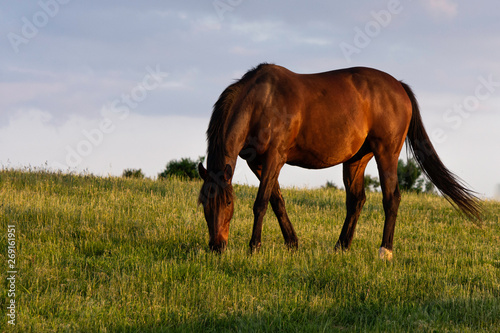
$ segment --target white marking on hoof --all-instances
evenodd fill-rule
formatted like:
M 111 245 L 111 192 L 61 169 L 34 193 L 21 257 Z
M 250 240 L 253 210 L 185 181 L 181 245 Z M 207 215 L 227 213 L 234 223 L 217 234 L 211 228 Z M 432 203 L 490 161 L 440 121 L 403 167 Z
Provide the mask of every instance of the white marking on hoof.
M 379 252 L 379 257 L 380 259 L 385 260 L 391 261 L 393 257 L 393 255 L 392 251 L 387 249 L 383 247 L 380 247 Z

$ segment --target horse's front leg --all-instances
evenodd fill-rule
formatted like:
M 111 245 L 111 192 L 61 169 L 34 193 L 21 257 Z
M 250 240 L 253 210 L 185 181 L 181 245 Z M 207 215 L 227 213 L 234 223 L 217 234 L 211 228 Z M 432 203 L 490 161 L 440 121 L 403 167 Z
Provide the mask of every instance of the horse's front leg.
M 286 244 L 290 249 L 296 249 L 298 246 L 298 238 L 287 214 L 283 197 L 280 190 L 279 182 L 277 180 L 271 193 L 270 200 L 271 206 L 276 216 Z M 260 182 L 262 173 L 262 165 L 254 163 L 251 161 L 247 161 L 247 163 L 253 172 L 257 177 Z
M 255 251 L 259 249 L 261 245 L 261 236 L 263 220 L 265 214 L 272 194 L 278 179 L 279 173 L 284 162 L 279 161 L 276 154 L 266 160 L 263 166 L 260 179 L 260 184 L 256 199 L 253 207 L 254 217 L 254 222 L 252 236 L 249 244 L 251 251 Z

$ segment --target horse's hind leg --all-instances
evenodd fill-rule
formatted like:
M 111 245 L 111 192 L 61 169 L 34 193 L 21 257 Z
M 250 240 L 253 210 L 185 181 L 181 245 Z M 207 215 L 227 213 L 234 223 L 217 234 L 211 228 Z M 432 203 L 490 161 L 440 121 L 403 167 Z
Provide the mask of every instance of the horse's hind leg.
M 285 244 L 290 248 L 298 248 L 298 239 L 294 229 L 290 221 L 285 208 L 285 203 L 282 195 L 280 189 L 278 181 L 276 181 L 271 194 L 270 200 L 271 206 L 278 220 L 283 236 L 285 240 Z M 262 166 L 251 162 L 247 161 L 247 163 L 259 180 L 261 179 Z
M 285 242 L 288 247 L 293 249 L 298 247 L 298 238 L 286 212 L 284 199 L 283 199 L 278 182 L 276 182 L 272 192 L 270 200 L 271 206 L 278 220 Z
M 394 156 L 391 154 L 388 156 L 376 156 L 378 166 L 383 198 L 383 205 L 385 213 L 385 219 L 382 242 L 379 252 L 380 259 L 392 259 L 393 240 L 396 220 L 399 204 L 401 199 L 401 195 L 399 189 L 397 173 L 398 156 Z
M 357 222 L 362 208 L 365 202 L 364 173 L 367 164 L 374 155 L 370 153 L 357 160 L 345 162 L 343 166 L 343 179 L 346 191 L 346 208 L 347 212 L 345 221 L 339 238 L 334 248 L 346 250 L 350 247 L 354 234 Z

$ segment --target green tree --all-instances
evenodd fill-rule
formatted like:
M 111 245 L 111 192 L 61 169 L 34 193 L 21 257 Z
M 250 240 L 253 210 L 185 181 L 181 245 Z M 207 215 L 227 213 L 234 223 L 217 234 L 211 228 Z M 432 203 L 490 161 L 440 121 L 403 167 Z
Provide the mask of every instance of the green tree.
M 377 177 L 373 177 L 369 175 L 365 175 L 364 177 L 364 181 L 365 189 L 369 192 L 375 192 L 380 185 L 379 179 Z
M 327 189 L 330 188 L 339 189 L 337 185 L 332 181 L 327 181 L 325 185 L 322 187 Z
M 133 178 L 142 179 L 145 177 L 141 169 L 125 169 L 123 172 L 122 177 L 127 178 Z
M 204 161 L 204 157 L 199 157 L 198 161 L 194 161 L 189 158 L 183 158 L 179 160 L 173 160 L 168 163 L 164 171 L 158 174 L 159 179 L 163 179 L 168 178 L 173 176 L 178 177 L 184 179 L 200 179 L 197 169 L 198 163 L 202 163 Z
M 398 160 L 398 166 L 397 170 L 399 186 L 401 190 L 406 191 L 419 193 L 423 192 L 430 193 L 435 193 L 435 188 L 433 184 L 425 178 L 423 172 L 417 163 L 412 159 L 408 159 L 406 163 L 402 160 Z
M 414 160 L 408 159 L 406 163 L 402 160 L 399 160 L 397 170 L 398 180 L 400 189 L 404 191 L 421 192 L 421 183 L 419 184 L 418 180 L 422 173 L 421 169 L 417 165 Z

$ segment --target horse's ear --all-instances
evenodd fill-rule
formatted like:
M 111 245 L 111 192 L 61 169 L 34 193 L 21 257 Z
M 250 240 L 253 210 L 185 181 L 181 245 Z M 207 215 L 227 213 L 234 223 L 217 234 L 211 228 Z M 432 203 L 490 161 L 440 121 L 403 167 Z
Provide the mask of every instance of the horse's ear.
M 207 171 L 202 164 L 203 163 L 199 163 L 198 166 L 198 170 L 200 177 L 204 180 L 206 180 L 207 176 Z
M 233 174 L 232 167 L 228 164 L 227 164 L 224 171 L 224 179 L 227 183 L 232 178 Z

